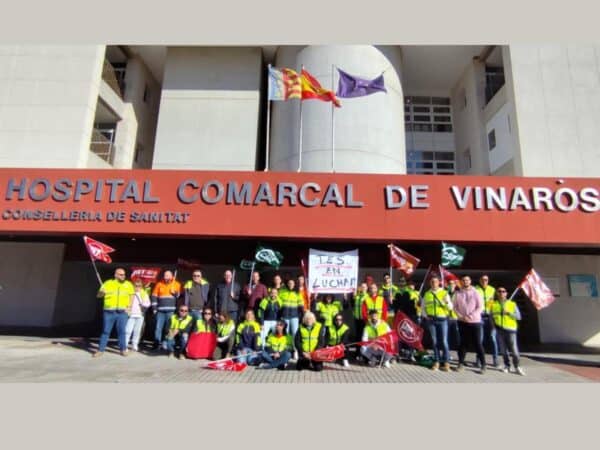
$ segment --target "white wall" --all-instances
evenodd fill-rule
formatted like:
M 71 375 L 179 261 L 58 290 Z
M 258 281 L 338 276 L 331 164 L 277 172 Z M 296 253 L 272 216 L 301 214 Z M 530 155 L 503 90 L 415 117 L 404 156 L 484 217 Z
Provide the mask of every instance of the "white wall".
M 262 69 L 262 49 L 255 47 L 234 48 L 230 47 L 169 47 L 167 53 L 153 164 L 154 169 L 254 170 L 256 165 Z
M 90 140 L 104 57 L 104 46 L 90 45 L 48 46 L 34 45 L 0 45 L 0 167 L 50 167 L 81 168 L 87 166 Z
M 151 168 L 160 99 L 160 86 L 154 78 L 144 63 L 139 57 L 136 56 L 128 60 L 125 76 L 125 92 L 122 102 L 121 119 L 117 125 L 115 137 L 115 145 L 117 150 L 113 163 L 113 167 L 126 169 L 131 168 Z M 138 162 L 134 161 L 137 144 L 142 145 L 143 151 L 138 157 Z M 144 101 L 144 92 L 147 88 L 147 101 Z
M 338 76 L 337 71 L 332 73 L 332 64 L 351 74 L 368 79 L 375 78 L 383 72 L 387 93 L 377 93 L 360 98 L 340 99 L 342 106 L 335 111 L 335 172 L 388 173 L 406 173 L 403 93 L 400 81 L 401 61 L 401 50 L 397 47 L 377 47 L 368 45 L 284 46 L 278 49 L 275 66 L 300 70 L 302 65 L 327 89 L 337 90 Z M 330 172 L 332 168 L 332 103 L 316 100 L 302 101 L 302 172 Z M 272 102 L 270 164 L 272 170 L 283 171 L 297 171 L 299 164 L 299 138 L 300 100 Z
M 511 133 L 513 123 L 509 124 L 509 105 L 505 103 L 492 117 L 487 123 L 485 128 L 487 136 L 494 129 L 495 137 L 496 146 L 490 151 L 488 141 L 488 151 L 490 171 L 494 173 L 512 159 L 514 155 L 514 151 Z
M 515 105 L 518 123 L 520 155 L 523 176 L 597 177 L 600 164 L 600 126 L 600 45 L 533 45 L 509 45 L 508 50 L 511 67 L 507 74 L 513 84 Z
M 461 77 L 451 91 L 451 99 L 453 118 L 453 127 L 456 145 L 456 166 L 458 174 L 483 175 L 488 175 L 490 171 L 487 142 L 487 137 L 485 133 L 485 124 L 482 112 L 485 106 L 485 64 L 474 61 L 467 65 Z M 466 149 L 470 149 L 471 157 L 471 169 L 465 165 L 464 154 Z M 466 106 L 463 102 L 466 96 Z
M 581 344 L 587 346 L 600 347 L 600 298 L 582 297 L 570 297 L 567 279 L 567 274 L 594 274 L 600 282 L 600 256 L 590 255 L 557 255 L 535 254 L 532 257 L 532 264 L 541 277 L 559 277 L 560 296 L 549 306 L 539 311 L 540 342 L 545 343 L 564 343 Z
M 60 272 L 63 259 L 64 244 L 43 243 L 5 242 L 0 242 L 0 284 L 2 288 L 0 292 L 0 326 L 49 327 L 53 325 L 53 316 Z

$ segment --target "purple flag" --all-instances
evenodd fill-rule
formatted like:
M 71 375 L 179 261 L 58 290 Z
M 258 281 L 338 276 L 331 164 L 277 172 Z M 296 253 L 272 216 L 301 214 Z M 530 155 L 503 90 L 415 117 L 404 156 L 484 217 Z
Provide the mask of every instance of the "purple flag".
M 338 89 L 336 95 L 341 98 L 349 98 L 365 96 L 378 92 L 387 92 L 387 91 L 384 85 L 384 80 L 383 73 L 373 80 L 369 80 L 353 76 L 345 72 L 338 68 L 339 76 L 339 80 Z

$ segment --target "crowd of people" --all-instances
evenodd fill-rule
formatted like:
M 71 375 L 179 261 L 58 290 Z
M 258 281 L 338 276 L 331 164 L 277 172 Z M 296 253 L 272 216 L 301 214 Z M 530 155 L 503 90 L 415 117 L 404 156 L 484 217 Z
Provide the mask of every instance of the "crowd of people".
M 420 355 L 403 343 L 397 355 L 386 353 L 382 348 L 362 345 L 359 352 L 350 352 L 352 344 L 369 341 L 390 332 L 394 317 L 400 310 L 427 331 L 431 341 L 431 370 L 450 371 L 450 348 L 457 350 L 458 360 L 454 370 L 463 371 L 467 351 L 474 348 L 480 373 L 485 373 L 487 367 L 484 348 L 484 339 L 491 343 L 493 367 L 508 373 L 512 370 L 519 375 L 525 374 L 520 364 L 517 337 L 518 321 L 522 319 L 517 304 L 508 298 L 506 288 L 490 286 L 488 275 L 481 276 L 478 285 L 472 286 L 470 277 L 466 275 L 459 280 L 451 279 L 445 284 L 436 273 L 427 278 L 427 288 L 421 295 L 412 280 L 400 278 L 398 285 L 392 284 L 390 275 L 386 273 L 380 286 L 368 275 L 355 292 L 337 297 L 331 294 L 309 295 L 303 274 L 297 277 L 274 275 L 270 286 L 263 285 L 259 271 L 252 272 L 250 282 L 241 288 L 230 270 L 224 271 L 223 280 L 213 286 L 204 278 L 201 270 L 193 270 L 191 279 L 182 285 L 168 269 L 152 288 L 140 280 L 128 281 L 124 268 L 116 268 L 113 279 L 103 282 L 96 296 L 103 299 L 103 328 L 95 358 L 104 354 L 112 329 L 116 326 L 120 354 L 126 357 L 130 351 L 139 351 L 146 311 L 154 317 L 153 350 L 166 352 L 170 357 L 185 358 L 189 338 L 192 333 L 208 332 L 216 334 L 216 347 L 211 359 L 232 358 L 260 368 L 285 370 L 293 360 L 296 370 L 323 370 L 323 363 L 312 359 L 311 352 L 325 347 L 343 344 L 346 351 L 337 362 L 347 368 L 351 362 L 386 367 L 394 361 L 416 362 Z M 499 364 L 500 355 L 503 359 L 503 368 Z

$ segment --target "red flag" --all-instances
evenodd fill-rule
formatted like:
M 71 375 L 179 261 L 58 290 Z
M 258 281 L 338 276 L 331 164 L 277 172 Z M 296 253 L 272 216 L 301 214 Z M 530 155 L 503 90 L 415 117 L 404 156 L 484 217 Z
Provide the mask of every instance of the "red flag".
M 217 337 L 216 333 L 206 332 L 196 332 L 190 334 L 186 349 L 186 355 L 191 359 L 211 358 L 217 345 Z
M 405 251 L 391 244 L 389 245 L 390 253 L 390 266 L 394 268 L 398 269 L 403 272 L 406 276 L 410 276 L 414 271 L 420 262 L 420 259 L 419 259 Z
M 161 270 L 160 268 L 135 267 L 131 267 L 132 272 L 130 277 L 132 281 L 141 280 L 145 284 L 153 283 L 157 281 L 158 276 Z
M 227 359 L 223 360 L 212 361 L 210 362 L 204 367 L 217 370 L 229 371 L 240 372 L 246 369 L 248 365 L 245 363 L 237 362 L 232 359 Z
M 398 339 L 399 337 L 396 331 L 393 330 L 385 334 L 374 339 L 364 342 L 357 343 L 360 345 L 367 346 L 377 350 L 382 350 L 390 354 L 394 354 L 398 353 Z
M 100 242 L 90 238 L 84 235 L 83 238 L 88 253 L 93 260 L 99 260 L 111 264 L 112 260 L 108 253 L 114 252 L 116 250 L 109 246 Z
M 525 277 L 518 287 L 522 289 L 531 300 L 537 310 L 539 310 L 551 304 L 555 299 L 550 289 L 539 276 L 536 271 L 532 268 Z
M 442 286 L 446 286 L 447 284 L 450 280 L 454 280 L 455 281 L 457 286 L 461 287 L 460 279 L 454 274 L 440 265 L 437 267 L 439 268 L 442 284 Z
M 395 315 L 394 325 L 394 329 L 398 336 L 399 340 L 403 342 L 411 347 L 421 351 L 424 350 L 422 343 L 422 341 L 424 330 L 416 324 L 405 314 L 401 311 L 397 311 Z
M 330 362 L 335 361 L 344 357 L 345 353 L 345 348 L 343 344 L 339 344 L 339 345 L 318 349 L 310 353 L 312 361 L 325 362 Z

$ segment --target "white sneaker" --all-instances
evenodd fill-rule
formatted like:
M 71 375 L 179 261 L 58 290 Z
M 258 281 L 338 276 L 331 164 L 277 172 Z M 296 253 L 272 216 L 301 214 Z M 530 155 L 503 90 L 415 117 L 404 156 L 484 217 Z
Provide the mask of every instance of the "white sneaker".
M 391 367 L 390 362 L 386 360 L 383 365 L 385 368 L 389 368 Z
M 504 368 L 502 370 L 503 373 L 509 373 L 510 369 L 510 367 L 508 366 L 504 366 Z
M 369 359 L 368 364 L 371 367 L 375 367 L 377 364 L 377 362 L 372 360 L 370 360 Z
M 343 359 L 342 363 L 343 365 L 343 367 L 348 367 L 350 366 L 348 361 L 347 359 Z
M 522 376 L 525 376 L 525 374 L 524 370 L 520 367 L 516 367 L 515 372 L 516 370 L 516 373 Z
M 260 369 L 269 369 L 271 367 L 270 364 L 266 363 L 262 363 L 257 367 Z

